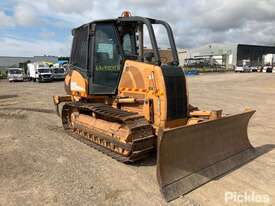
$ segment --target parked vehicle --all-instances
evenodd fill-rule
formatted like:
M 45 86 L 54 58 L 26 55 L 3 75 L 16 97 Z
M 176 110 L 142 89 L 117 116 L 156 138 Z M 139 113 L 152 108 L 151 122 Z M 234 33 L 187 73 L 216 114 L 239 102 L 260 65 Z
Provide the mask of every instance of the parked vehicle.
M 270 73 L 273 72 L 274 63 L 275 59 L 275 54 L 265 54 L 267 55 L 263 55 L 263 62 L 264 66 L 262 72 L 266 72 Z
M 53 79 L 52 71 L 51 70 L 48 65 L 48 64 L 41 62 L 33 62 L 35 63 L 30 63 L 26 66 L 28 66 L 28 74 L 30 79 L 35 82 L 36 81 L 41 82 L 52 81 Z
M 235 68 L 235 72 L 251 72 L 251 68 L 248 66 L 236 66 Z
M 58 63 L 54 64 L 52 68 L 53 80 L 64 80 L 65 78 L 66 71 L 62 64 L 61 64 Z
M 9 68 L 8 71 L 8 78 L 9 82 L 20 81 L 24 81 L 24 73 L 22 68 Z
M 273 67 L 270 65 L 266 65 L 265 67 L 264 65 L 262 72 L 267 73 L 271 73 L 273 71 Z
M 256 66 L 251 66 L 250 69 L 251 72 L 257 72 L 258 71 L 258 67 Z
M 257 68 L 257 72 L 262 72 L 263 70 L 263 66 L 258 66 Z
M 243 58 L 242 63 L 241 65 L 237 65 L 235 68 L 235 72 L 251 72 L 250 64 L 250 60 L 248 59 L 244 59 Z

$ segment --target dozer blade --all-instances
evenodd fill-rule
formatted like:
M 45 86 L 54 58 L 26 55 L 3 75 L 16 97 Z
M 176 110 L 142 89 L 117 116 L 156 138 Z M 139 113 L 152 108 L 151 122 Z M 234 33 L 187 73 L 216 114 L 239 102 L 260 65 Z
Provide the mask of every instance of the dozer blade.
M 247 133 L 247 127 L 250 118 L 256 111 L 249 111 L 244 113 L 223 117 L 219 119 L 211 120 L 200 123 L 194 125 L 178 127 L 170 130 L 164 130 L 158 141 L 157 168 L 157 176 L 161 191 L 167 202 L 177 198 L 182 195 L 187 193 L 215 178 L 241 165 L 255 157 L 253 148 L 249 141 Z

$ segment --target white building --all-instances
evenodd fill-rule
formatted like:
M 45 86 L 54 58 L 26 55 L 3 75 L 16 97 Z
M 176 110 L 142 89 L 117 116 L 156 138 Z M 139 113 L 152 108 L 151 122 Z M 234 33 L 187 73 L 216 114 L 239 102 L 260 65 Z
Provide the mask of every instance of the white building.
M 275 47 L 273 46 L 250 45 L 242 44 L 229 44 L 223 43 L 225 44 L 217 43 L 212 43 L 197 48 L 191 49 L 189 50 L 190 56 L 190 58 L 210 58 L 214 59 L 219 63 L 223 63 L 221 64 L 227 67 L 225 68 L 232 68 L 236 66 L 242 65 L 244 59 L 245 60 L 249 60 L 252 67 L 253 66 L 258 66 L 263 64 L 263 56 L 270 53 L 275 54 Z

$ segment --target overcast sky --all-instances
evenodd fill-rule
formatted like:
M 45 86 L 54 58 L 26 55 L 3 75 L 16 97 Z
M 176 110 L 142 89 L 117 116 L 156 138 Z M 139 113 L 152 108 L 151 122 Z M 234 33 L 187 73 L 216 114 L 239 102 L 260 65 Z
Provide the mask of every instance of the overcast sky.
M 275 41 L 275 0 L 109 0 L 11 0 L 0 0 L 0 55 L 13 56 L 54 55 L 69 55 L 71 44 L 71 30 L 72 28 L 96 19 L 114 18 L 120 15 L 123 10 L 130 10 L 133 15 L 152 17 L 164 20 L 171 24 L 175 37 L 178 48 L 191 48 L 214 42 L 259 44 L 264 45 L 273 45 Z

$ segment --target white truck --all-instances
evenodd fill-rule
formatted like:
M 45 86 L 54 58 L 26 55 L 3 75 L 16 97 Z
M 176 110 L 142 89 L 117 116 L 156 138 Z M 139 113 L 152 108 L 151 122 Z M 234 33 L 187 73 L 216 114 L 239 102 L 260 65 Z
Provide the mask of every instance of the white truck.
M 8 78 L 9 82 L 20 81 L 24 81 L 24 72 L 22 68 L 9 68 L 8 71 Z
M 263 55 L 263 64 L 264 64 L 262 72 L 271 72 L 269 73 L 273 72 L 274 74 L 275 70 L 275 64 L 274 66 L 275 60 L 275 54 L 267 54 Z
M 53 79 L 52 71 L 47 63 L 39 62 L 33 62 L 35 63 L 31 63 L 27 64 L 28 69 L 27 72 L 29 76 L 30 79 L 35 82 L 36 81 L 41 82 L 52 81 Z

